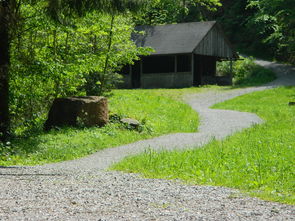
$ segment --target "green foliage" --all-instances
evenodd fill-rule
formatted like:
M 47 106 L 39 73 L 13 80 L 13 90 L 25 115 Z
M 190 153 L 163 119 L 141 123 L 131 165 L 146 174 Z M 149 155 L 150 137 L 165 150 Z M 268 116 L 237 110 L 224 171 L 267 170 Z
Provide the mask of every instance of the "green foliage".
M 113 72 L 109 72 L 105 73 L 101 72 L 91 72 L 91 73 L 85 75 L 85 81 L 86 81 L 83 87 L 85 89 L 86 95 L 90 96 L 93 95 L 107 95 L 111 90 L 115 88 L 117 83 L 121 81 L 122 76 L 117 73 Z
M 264 0 L 258 1 L 250 0 L 248 6 L 248 7 L 256 9 L 254 16 L 249 19 L 248 25 L 250 30 L 254 30 L 258 33 L 255 34 L 263 38 L 263 43 L 272 48 L 276 57 L 280 59 L 286 60 L 294 64 L 295 62 L 295 29 L 294 31 L 295 23 L 295 2 L 292 0 Z
M 240 60 L 233 62 L 233 84 L 237 86 L 247 86 L 260 85 L 271 81 L 275 79 L 275 74 L 270 70 L 262 67 L 254 63 L 254 59 L 251 57 L 247 58 L 243 58 L 243 60 Z M 230 66 L 229 62 L 219 62 L 217 66 L 217 73 L 222 76 L 230 75 L 231 73 Z
M 56 0 L 49 0 L 44 3 L 47 3 L 47 10 L 48 14 L 52 16 L 56 20 L 60 22 L 64 22 L 67 18 L 77 16 L 81 16 L 88 12 L 93 12 L 93 11 L 106 13 L 113 14 L 120 14 L 128 12 L 137 12 L 148 2 L 145 0 L 62 0 L 64 1 Z
M 188 105 L 179 101 L 179 97 L 186 92 L 190 93 L 200 91 L 200 89 L 196 88 L 194 89 L 186 89 L 178 90 L 174 89 L 160 90 L 114 90 L 113 95 L 109 100 L 110 110 L 112 114 L 111 123 L 101 128 L 94 127 L 92 128 L 58 128 L 47 133 L 40 131 L 36 131 L 25 136 L 14 138 L 10 143 L 0 146 L 0 165 L 4 166 L 13 165 L 33 165 L 75 159 L 95 152 L 102 149 L 121 145 L 169 133 L 182 132 L 192 132 L 196 131 L 198 124 L 198 116 Z M 121 117 L 129 117 L 139 120 L 141 124 L 137 131 L 119 122 Z
M 133 24 L 129 15 L 120 16 L 122 15 L 112 16 L 95 12 L 87 14 L 83 17 L 69 20 L 72 24 L 67 26 L 59 25 L 48 19 L 44 13 L 45 8 L 44 3 L 41 1 L 33 6 L 29 4 L 21 4 L 21 14 L 31 19 L 24 19 L 15 36 L 18 36 L 12 41 L 11 49 L 10 110 L 13 124 L 13 131 L 17 134 L 22 134 L 24 131 L 33 129 L 37 130 L 41 128 L 47 113 L 50 105 L 54 98 L 75 95 L 101 95 L 106 93 L 120 81 L 120 77 L 117 72 L 123 65 L 134 62 L 138 55 L 149 53 L 147 49 L 137 48 L 129 38 L 133 29 Z
M 91 44 L 88 39 L 85 41 L 86 36 L 76 32 L 69 37 L 69 32 L 75 29 L 77 23 L 76 19 L 89 13 L 95 15 L 96 22 L 100 22 L 99 18 L 105 13 L 112 15 L 112 24 L 116 15 L 128 14 L 128 12 L 137 12 L 144 4 L 147 0 L 53 0 L 27 1 L 15 0 L 4 0 L 0 2 L 0 34 L 1 64 L 0 73 L 1 77 L 0 82 L 0 90 L 1 94 L 0 101 L 0 111 L 1 115 L 0 122 L 0 141 L 6 141 L 11 135 L 10 127 L 11 123 L 10 114 L 10 99 L 9 92 L 10 88 L 9 75 L 14 75 L 10 68 L 11 61 L 17 60 L 21 63 L 29 63 L 29 66 L 33 64 L 38 67 L 48 69 L 55 77 L 55 95 L 59 96 L 59 84 L 65 83 L 69 85 L 67 81 L 75 79 L 77 72 L 80 74 L 91 72 L 91 70 L 87 69 L 80 73 L 77 66 L 81 66 L 82 60 L 77 60 L 75 56 L 69 56 L 68 52 L 74 52 L 67 49 L 78 49 L 72 42 L 77 41 L 77 47 L 82 45 L 78 43 L 86 43 L 86 51 Z M 104 73 L 113 73 L 108 71 L 109 66 L 113 68 L 119 63 L 108 65 L 112 44 L 108 43 Z M 18 55 L 24 49 L 29 54 L 20 58 Z M 73 85 L 75 81 L 71 81 L 71 92 L 75 91 L 77 85 Z M 45 14 L 50 16 L 56 25 L 49 24 L 48 18 Z M 17 51 L 12 42 L 17 37 Z M 45 60 L 35 57 L 40 55 L 46 56 Z M 11 60 L 10 50 L 16 56 Z M 109 39 L 114 38 L 111 30 Z M 52 33 L 53 45 L 49 36 Z M 50 26 L 43 26 L 46 22 Z M 79 49 L 78 55 L 83 50 Z M 40 73 L 44 69 L 39 69 Z M 66 26 L 59 27 L 61 24 Z M 43 45 L 42 50 L 39 46 Z M 17 72 L 18 68 L 13 69 Z M 96 33 L 91 33 L 95 36 Z M 117 48 L 118 51 L 122 48 Z M 30 71 L 32 67 L 28 69 Z
M 246 51 L 251 55 L 256 55 L 263 58 L 268 58 L 280 60 L 294 64 L 295 64 L 294 54 L 295 54 L 295 9 L 295 1 L 291 0 L 251 0 L 247 1 L 243 0 L 221 0 L 223 6 L 215 13 L 211 13 L 210 19 L 216 19 L 220 21 L 226 32 L 230 37 L 232 41 L 245 51 Z
M 136 17 L 136 23 L 141 25 L 145 24 L 146 25 L 167 24 L 184 22 L 188 22 L 204 20 L 205 12 L 214 10 L 221 5 L 219 0 L 152 0 L 145 9 L 140 15 Z
M 198 184 L 225 186 L 236 188 L 247 191 L 253 195 L 261 197 L 265 199 L 294 204 L 295 202 L 295 170 L 294 165 L 295 143 L 295 111 L 294 107 L 288 105 L 289 101 L 295 98 L 295 91 L 294 87 L 289 87 L 263 91 L 242 96 L 215 106 L 215 108 L 230 109 L 242 111 L 254 112 L 267 122 L 261 125 L 257 125 L 251 128 L 238 133 L 221 141 L 215 140 L 201 148 L 186 151 L 158 152 L 148 150 L 143 154 L 127 158 L 120 163 L 114 166 L 113 169 L 122 170 L 128 172 L 140 173 L 147 177 L 171 179 L 180 179 Z

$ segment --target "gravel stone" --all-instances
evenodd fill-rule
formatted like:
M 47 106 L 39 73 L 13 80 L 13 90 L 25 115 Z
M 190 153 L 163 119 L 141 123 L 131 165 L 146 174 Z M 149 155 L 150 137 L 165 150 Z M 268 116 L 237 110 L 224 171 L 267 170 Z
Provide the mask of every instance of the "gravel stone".
M 250 127 L 254 124 L 263 123 L 261 119 L 254 114 L 234 111 L 208 109 L 214 104 L 238 96 L 255 91 L 263 90 L 283 85 L 295 85 L 295 67 L 262 61 L 256 61 L 261 65 L 275 70 L 278 76 L 277 80 L 264 86 L 233 90 L 221 92 L 217 91 L 193 95 L 186 97 L 186 101 L 200 114 L 201 122 L 198 133 L 181 133 L 166 135 L 114 148 L 106 149 L 89 156 L 76 160 L 53 164 L 31 167 L 0 167 L 0 220 L 98 220 L 102 221 L 123 220 L 269 220 L 295 220 L 295 206 L 264 201 L 256 198 L 249 197 L 237 190 L 221 187 L 188 185 L 176 180 L 171 181 L 160 179 L 145 179 L 135 174 L 126 174 L 114 171 L 110 172 L 105 170 L 112 164 L 119 161 L 126 156 L 139 153 L 149 148 L 157 150 L 191 148 L 195 148 L 209 142 L 212 138 L 223 139 L 237 131 Z

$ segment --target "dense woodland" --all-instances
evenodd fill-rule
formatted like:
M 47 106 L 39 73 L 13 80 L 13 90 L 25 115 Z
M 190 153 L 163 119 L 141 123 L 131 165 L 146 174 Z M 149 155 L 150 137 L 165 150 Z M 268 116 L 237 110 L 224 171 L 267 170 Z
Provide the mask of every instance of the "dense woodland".
M 99 95 L 107 93 L 120 79 L 119 71 L 123 65 L 130 63 L 137 59 L 139 55 L 147 55 L 151 49 L 137 48 L 130 39 L 134 26 L 213 20 L 218 20 L 235 46 L 242 52 L 290 63 L 295 64 L 295 0 L 289 0 L 154 0 L 150 1 L 136 0 L 105 1 L 77 0 L 60 1 L 56 0 L 41 1 L 27 0 L 1 0 L 0 6 L 0 136 L 3 141 L 14 135 L 22 135 L 29 131 L 41 129 L 49 107 L 54 98 L 73 95 Z

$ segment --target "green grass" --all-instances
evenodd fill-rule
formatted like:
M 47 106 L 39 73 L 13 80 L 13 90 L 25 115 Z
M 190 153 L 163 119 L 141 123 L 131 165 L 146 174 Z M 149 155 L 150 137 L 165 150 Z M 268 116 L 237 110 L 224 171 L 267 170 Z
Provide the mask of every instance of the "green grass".
M 274 72 L 270 70 L 255 64 L 252 68 L 252 69 L 249 75 L 242 78 L 239 78 L 239 76 L 237 76 L 233 79 L 235 83 L 234 87 L 241 87 L 256 86 L 264 84 L 272 81 L 276 79 L 275 73 Z
M 295 101 L 295 87 L 287 87 L 257 92 L 239 97 L 214 106 L 214 108 L 230 109 L 255 113 L 266 121 L 264 124 L 258 125 L 235 134 L 222 141 L 213 141 L 199 149 L 182 151 L 162 152 L 157 152 L 149 150 L 142 154 L 137 156 L 127 158 L 112 167 L 112 169 L 143 174 L 146 177 L 172 179 L 180 179 L 195 184 L 225 186 L 239 189 L 249 193 L 251 195 L 260 197 L 267 200 L 272 200 L 285 203 L 295 204 L 295 124 L 295 106 L 289 106 L 288 101 Z
M 58 130 L 53 130 L 47 133 L 41 131 L 30 135 L 26 137 L 19 137 L 12 140 L 11 143 L 4 146 L 0 146 L 0 166 L 21 165 L 34 165 L 75 159 L 95 152 L 102 149 L 121 145 L 165 134 L 179 132 L 192 132 L 197 130 L 198 122 L 198 116 L 190 107 L 182 102 L 180 98 L 183 94 L 200 92 L 207 89 L 193 88 L 185 89 L 168 89 L 146 90 L 114 90 L 114 94 L 109 100 L 109 107 L 112 114 L 117 114 L 123 117 L 130 117 L 138 120 L 143 124 L 143 128 L 142 132 L 131 130 L 118 123 L 113 123 L 101 128 L 62 128 Z

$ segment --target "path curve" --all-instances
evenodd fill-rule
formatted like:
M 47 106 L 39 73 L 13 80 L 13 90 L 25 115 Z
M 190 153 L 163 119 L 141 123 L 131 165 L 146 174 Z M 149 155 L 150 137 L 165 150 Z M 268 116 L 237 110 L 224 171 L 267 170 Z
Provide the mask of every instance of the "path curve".
M 199 113 L 200 121 L 199 131 L 196 133 L 178 133 L 165 135 L 158 137 L 139 141 L 129 144 L 113 148 L 108 148 L 86 157 L 71 161 L 67 161 L 59 163 L 42 166 L 42 168 L 56 169 L 60 169 L 72 171 L 83 170 L 101 170 L 106 169 L 114 163 L 118 162 L 127 156 L 138 154 L 148 149 L 159 150 L 186 149 L 201 146 L 209 142 L 214 138 L 219 139 L 223 139 L 233 133 L 250 127 L 255 124 L 262 123 L 262 121 L 256 114 L 227 110 L 210 109 L 211 106 L 217 103 L 245 94 L 253 92 L 272 88 L 285 85 L 295 85 L 294 67 L 260 60 L 255 61 L 261 65 L 276 71 L 278 79 L 264 86 L 246 88 L 242 89 L 230 90 L 222 92 L 218 91 L 212 91 L 205 93 L 199 93 L 186 97 L 186 101 L 195 111 Z
M 295 220 L 295 207 L 248 197 L 233 189 L 221 187 L 184 185 L 180 182 L 157 179 L 143 179 L 137 175 L 118 172 L 107 172 L 103 169 L 129 155 L 139 153 L 147 148 L 162 149 L 191 148 L 202 145 L 208 142 L 213 138 L 222 139 L 235 132 L 252 126 L 257 123 L 262 123 L 261 119 L 254 114 L 225 110 L 215 110 L 208 108 L 214 104 L 238 96 L 255 91 L 271 88 L 282 85 L 295 85 L 295 71 L 294 67 L 261 61 L 256 61 L 264 66 L 275 69 L 278 75 L 277 80 L 265 86 L 225 91 L 221 93 L 216 91 L 194 95 L 187 97 L 187 103 L 200 114 L 201 122 L 198 133 L 181 133 L 167 135 L 114 148 L 106 149 L 84 158 L 60 163 L 34 167 L 20 167 L 0 168 L 0 220 L 104 220 L 108 221 L 117 220 Z

